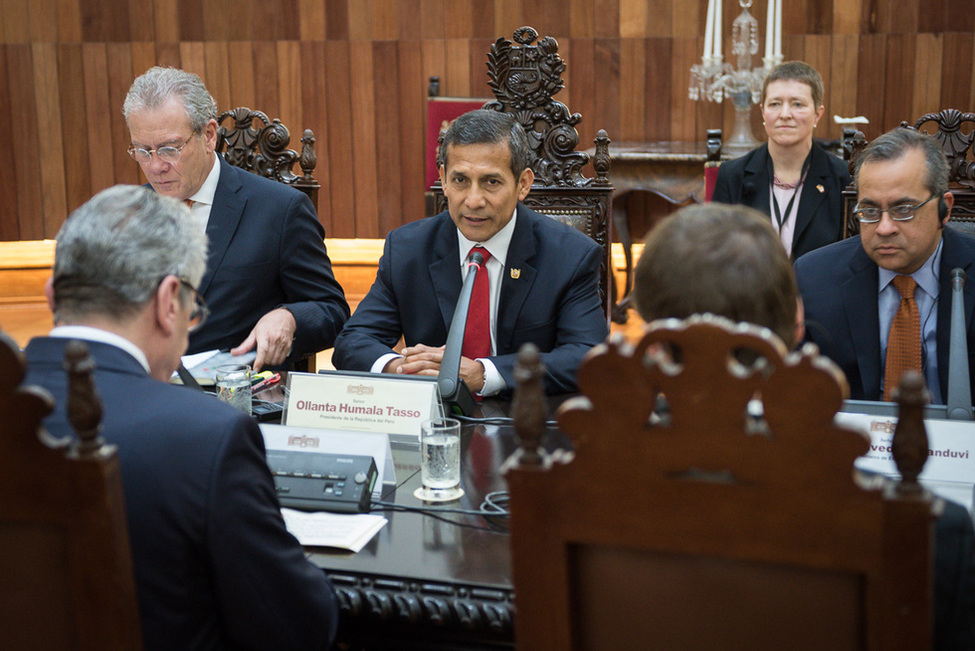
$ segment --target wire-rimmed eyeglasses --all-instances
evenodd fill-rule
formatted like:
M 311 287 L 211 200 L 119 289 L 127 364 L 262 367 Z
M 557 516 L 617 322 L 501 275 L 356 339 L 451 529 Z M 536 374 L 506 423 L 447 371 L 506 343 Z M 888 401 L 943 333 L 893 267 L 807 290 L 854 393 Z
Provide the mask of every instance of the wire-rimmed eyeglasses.
M 191 332 L 201 327 L 211 313 L 203 298 L 195 287 L 186 279 L 180 276 L 176 276 L 182 286 L 189 290 L 192 294 L 194 299 L 194 304 L 189 319 L 188 331 Z
M 880 221 L 883 212 L 887 212 L 893 221 L 908 221 L 914 217 L 918 209 L 935 198 L 938 194 L 933 194 L 929 198 L 917 204 L 898 204 L 885 209 L 875 206 L 864 206 L 856 205 L 853 209 L 853 213 L 861 223 L 872 224 Z
M 180 159 L 182 149 L 200 132 L 196 129 L 181 145 L 177 146 L 168 145 L 152 149 L 148 149 L 134 146 L 130 146 L 127 151 L 132 158 L 139 163 L 150 163 L 153 153 L 161 160 L 172 165 Z

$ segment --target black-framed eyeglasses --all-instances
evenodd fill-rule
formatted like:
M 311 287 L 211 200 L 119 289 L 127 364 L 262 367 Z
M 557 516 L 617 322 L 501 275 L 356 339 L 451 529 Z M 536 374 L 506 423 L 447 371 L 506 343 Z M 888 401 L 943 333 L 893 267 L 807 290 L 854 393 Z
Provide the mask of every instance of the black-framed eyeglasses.
M 201 131 L 195 130 L 182 144 L 177 147 L 168 145 L 152 149 L 131 146 L 126 150 L 132 158 L 139 163 L 144 164 L 150 162 L 153 154 L 166 163 L 173 164 L 179 161 L 183 148 Z
M 182 286 L 189 290 L 192 294 L 194 299 L 194 305 L 189 317 L 188 331 L 191 332 L 199 328 L 207 319 L 210 314 L 210 311 L 203 298 L 195 287 L 186 279 L 180 276 L 176 276 Z
M 938 194 L 932 194 L 932 196 L 920 203 L 916 204 L 898 204 L 885 209 L 874 206 L 864 206 L 856 205 L 853 209 L 853 213 L 861 223 L 872 224 L 880 221 L 883 212 L 887 212 L 893 221 L 908 221 L 914 217 L 918 209 L 935 198 Z

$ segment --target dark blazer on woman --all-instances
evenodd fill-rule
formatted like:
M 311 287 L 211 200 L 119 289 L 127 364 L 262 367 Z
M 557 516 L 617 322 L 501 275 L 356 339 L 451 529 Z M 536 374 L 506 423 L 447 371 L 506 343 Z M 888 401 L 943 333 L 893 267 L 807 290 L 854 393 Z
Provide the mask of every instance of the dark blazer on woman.
M 795 259 L 810 251 L 842 239 L 843 229 L 843 204 L 841 191 L 852 182 L 846 162 L 814 145 L 808 173 L 800 197 L 793 239 L 791 257 Z M 720 167 L 712 200 L 716 202 L 748 205 L 768 215 L 773 214 L 769 199 L 769 188 L 771 181 L 768 172 L 769 153 L 767 143 L 738 158 L 724 163 Z

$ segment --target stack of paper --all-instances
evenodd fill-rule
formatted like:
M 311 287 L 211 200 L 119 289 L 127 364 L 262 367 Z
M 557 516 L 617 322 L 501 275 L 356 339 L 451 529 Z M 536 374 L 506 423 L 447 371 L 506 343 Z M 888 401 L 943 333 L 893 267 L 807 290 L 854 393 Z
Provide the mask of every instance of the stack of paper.
M 294 535 L 303 546 L 318 546 L 336 548 L 359 552 L 387 522 L 386 518 L 378 515 L 362 514 L 339 514 L 324 512 L 304 512 L 286 508 L 281 509 L 288 531 Z

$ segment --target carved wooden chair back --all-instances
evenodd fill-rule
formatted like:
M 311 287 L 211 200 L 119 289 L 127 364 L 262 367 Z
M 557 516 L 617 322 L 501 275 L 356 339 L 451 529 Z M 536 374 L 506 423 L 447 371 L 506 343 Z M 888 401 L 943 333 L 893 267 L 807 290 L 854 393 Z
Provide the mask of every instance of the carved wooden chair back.
M 719 168 L 721 164 L 722 129 L 708 129 L 706 143 L 706 159 L 704 165 L 705 195 L 705 202 L 711 202 L 716 184 Z
M 492 46 L 488 58 L 489 85 L 497 99 L 483 108 L 513 114 L 524 127 L 535 156 L 531 165 L 535 177 L 534 184 L 524 203 L 529 208 L 570 225 L 585 233 L 600 245 L 604 252 L 600 278 L 600 294 L 608 321 L 612 302 L 611 225 L 611 201 L 612 187 L 609 180 L 609 138 L 604 130 L 599 130 L 595 141 L 594 178 L 583 177 L 581 170 L 591 159 L 585 151 L 575 151 L 580 139 L 575 128 L 583 117 L 578 113 L 570 114 L 566 105 L 552 98 L 565 86 L 562 78 L 566 65 L 558 54 L 558 42 L 552 37 L 539 38 L 535 29 L 523 26 L 514 32 L 514 42 L 500 37 Z M 433 188 L 435 212 L 441 212 L 448 206 L 438 181 Z
M 517 648 L 601 649 L 632 648 L 635 639 L 655 648 L 708 649 L 739 648 L 844 649 L 930 648 L 931 549 L 935 503 L 916 483 L 917 472 L 902 471 L 914 481 L 871 491 L 856 480 L 852 462 L 869 449 L 868 435 L 836 425 L 833 418 L 849 390 L 841 371 L 812 347 L 791 354 L 771 331 L 708 315 L 653 323 L 636 347 L 615 338 L 597 348 L 579 369 L 580 395 L 563 404 L 557 416 L 560 428 L 571 437 L 575 451 L 569 458 L 547 458 L 535 436 L 546 427 L 538 359 L 521 364 L 514 416 L 522 446 L 508 462 Z M 921 417 L 923 385 L 915 373 L 913 394 L 904 398 L 917 413 L 915 435 L 898 431 L 894 441 L 923 462 L 928 453 Z M 901 407 L 902 423 L 914 422 Z
M 912 125 L 903 120 L 899 127 L 915 129 L 933 136 L 940 142 L 949 164 L 949 188 L 955 197 L 948 225 L 964 232 L 975 234 L 975 152 L 972 147 L 975 142 L 975 113 L 966 113 L 950 108 L 921 116 Z M 846 212 L 845 237 L 859 234 L 859 223 L 851 212 L 857 201 L 857 191 L 855 179 L 843 193 Z M 867 144 L 862 132 L 856 131 L 849 139 L 851 152 L 850 172 L 853 177 L 860 154 Z
M 317 211 L 320 184 L 312 175 L 317 163 L 314 145 L 316 139 L 311 129 L 305 129 L 301 141 L 301 154 L 289 148 L 290 140 L 290 131 L 279 119 L 270 120 L 265 113 L 244 107 L 239 107 L 219 114 L 216 151 L 230 164 L 291 186 L 308 194 Z M 300 166 L 301 176 L 292 171 L 296 162 Z M 255 119 L 260 122 L 260 126 L 255 124 Z
M 41 426 L 41 421 L 54 407 L 49 393 L 37 387 L 20 386 L 26 374 L 23 358 L 13 341 L 0 332 L 0 460 L 0 630 L 4 648 L 120 650 L 139 649 L 142 645 L 118 459 L 114 447 L 105 445 L 99 435 L 101 408 L 91 380 L 92 363 L 83 344 L 72 342 L 68 351 L 69 399 L 67 410 L 79 437 L 75 442 L 53 440 Z

